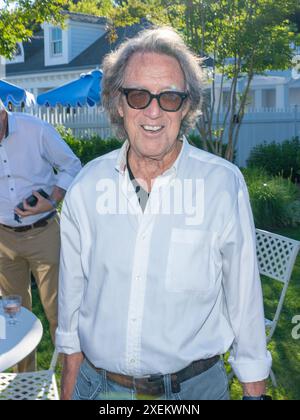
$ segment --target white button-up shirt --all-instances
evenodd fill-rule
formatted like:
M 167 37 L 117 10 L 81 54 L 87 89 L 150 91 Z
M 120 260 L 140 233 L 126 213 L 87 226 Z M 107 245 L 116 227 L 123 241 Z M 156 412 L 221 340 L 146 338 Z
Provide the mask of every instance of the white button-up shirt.
M 61 221 L 62 242 L 59 297 L 59 326 L 57 332 L 57 351 L 68 354 L 82 351 L 95 366 L 114 372 L 139 377 L 144 375 L 173 373 L 187 366 L 193 361 L 223 354 L 232 346 L 230 362 L 240 380 L 244 382 L 260 381 L 268 377 L 272 359 L 266 349 L 262 295 L 256 257 L 254 225 L 246 185 L 238 168 L 226 160 L 190 146 L 185 139 L 182 150 L 173 166 L 155 181 L 144 214 L 141 209 L 126 167 L 127 141 L 122 149 L 98 158 L 85 167 L 71 186 L 64 203 Z
M 14 220 L 14 208 L 24 199 L 32 194 L 32 191 L 37 190 L 41 188 L 50 195 L 55 185 L 66 190 L 81 169 L 81 165 L 79 160 L 51 125 L 36 118 L 22 113 L 8 113 L 8 136 L 0 141 L 0 223 L 11 226 L 23 226 L 31 224 L 46 216 L 49 212 L 31 216 L 21 219 L 21 224 Z M 53 168 L 58 172 L 55 174 Z

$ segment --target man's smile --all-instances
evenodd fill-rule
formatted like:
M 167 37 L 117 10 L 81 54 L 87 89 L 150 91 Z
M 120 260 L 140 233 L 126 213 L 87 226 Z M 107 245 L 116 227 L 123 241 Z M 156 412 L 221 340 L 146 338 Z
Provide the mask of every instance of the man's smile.
M 157 133 L 161 131 L 165 127 L 162 125 L 141 125 L 141 127 L 142 127 L 144 131 L 152 133 Z

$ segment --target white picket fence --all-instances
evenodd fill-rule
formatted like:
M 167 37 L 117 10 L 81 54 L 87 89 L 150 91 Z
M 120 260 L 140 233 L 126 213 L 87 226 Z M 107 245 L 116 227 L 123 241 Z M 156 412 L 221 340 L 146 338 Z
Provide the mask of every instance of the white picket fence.
M 246 114 L 240 132 L 239 141 L 237 147 L 237 153 L 236 164 L 240 166 L 245 166 L 251 150 L 255 146 L 264 142 L 270 143 L 274 141 L 278 143 L 296 136 L 300 136 L 300 108 L 296 106 L 292 108 L 279 110 L 277 109 L 249 110 Z M 93 135 L 98 135 L 104 139 L 113 135 L 112 130 L 106 114 L 101 107 L 96 107 L 90 108 L 86 107 L 73 109 L 61 108 L 55 108 L 37 107 L 29 112 L 54 125 L 62 125 L 71 129 L 74 135 L 79 138 L 87 138 Z M 222 114 L 220 119 L 222 122 Z
M 71 129 L 74 135 L 78 138 L 88 138 L 94 135 L 98 135 L 102 138 L 109 138 L 112 134 L 111 127 L 107 116 L 102 107 L 94 107 L 70 108 L 56 107 L 58 108 L 36 107 L 30 110 L 31 114 L 36 116 L 41 119 L 48 122 L 54 126 L 61 125 Z
M 280 143 L 288 139 L 298 136 L 300 137 L 300 107 L 295 106 L 291 108 L 279 110 L 278 109 L 254 110 L 251 111 L 246 114 L 241 127 L 237 149 L 237 156 L 236 161 L 237 165 L 242 167 L 246 166 L 247 160 L 253 147 L 257 145 L 265 142 L 268 144 L 275 141 L 275 142 Z

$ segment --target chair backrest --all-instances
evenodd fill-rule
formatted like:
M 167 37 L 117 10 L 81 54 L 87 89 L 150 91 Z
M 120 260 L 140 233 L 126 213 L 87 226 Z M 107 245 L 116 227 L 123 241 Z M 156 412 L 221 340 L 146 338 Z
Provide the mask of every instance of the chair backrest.
M 284 284 L 277 307 L 275 315 L 273 319 L 270 331 L 268 335 L 268 342 L 270 341 L 274 333 L 280 315 L 287 289 L 298 253 L 300 249 L 300 242 L 281 235 L 276 234 L 266 231 L 260 229 L 256 229 L 256 238 L 258 265 L 260 274 L 264 275 L 273 279 L 281 282 Z
M 53 371 L 54 372 L 55 370 L 58 358 L 58 353 L 56 349 L 57 348 L 55 348 L 53 353 L 49 368 L 49 370 Z

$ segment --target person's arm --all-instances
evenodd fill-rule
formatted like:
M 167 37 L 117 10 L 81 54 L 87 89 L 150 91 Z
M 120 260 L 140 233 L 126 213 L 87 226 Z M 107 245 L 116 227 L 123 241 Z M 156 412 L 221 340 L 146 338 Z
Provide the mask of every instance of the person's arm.
M 220 239 L 220 244 L 223 262 L 223 284 L 229 321 L 235 337 L 229 361 L 237 377 L 243 385 L 244 395 L 256 397 L 265 393 L 265 380 L 269 375 L 271 364 L 271 357 L 266 347 L 266 340 L 262 291 L 257 262 L 256 251 L 255 228 L 247 188 L 241 174 L 238 183 L 238 195 L 230 217 L 225 226 L 224 231 Z
M 73 181 L 76 175 L 78 174 L 82 167 L 80 161 L 67 144 L 61 137 L 57 131 L 49 123 L 44 123 L 41 134 L 40 145 L 41 155 L 56 171 L 56 180 L 55 185 L 63 190 L 67 191 L 70 185 Z
M 250 383 L 243 383 L 243 395 L 246 396 L 254 397 L 258 397 L 262 395 L 266 394 L 266 381 L 264 380 L 262 381 Z
M 27 217 L 54 210 L 63 199 L 70 184 L 81 169 L 81 164 L 79 159 L 75 155 L 68 145 L 64 142 L 57 131 L 49 124 L 43 122 L 39 147 L 40 147 L 41 156 L 56 170 L 56 184 L 51 193 L 49 199 L 46 199 L 37 192 L 33 190 L 32 194 L 38 199 L 37 203 L 34 207 L 28 206 L 24 199 L 23 204 L 25 211 L 20 210 L 17 207 L 13 210 L 21 217 Z
M 64 355 L 63 369 L 62 373 L 61 384 L 61 400 L 71 400 L 78 374 L 79 369 L 81 364 L 83 360 L 83 353 L 76 353 L 69 355 Z
M 80 365 L 83 358 L 79 335 L 79 315 L 84 289 L 84 275 L 81 262 L 81 244 L 82 240 L 79 228 L 79 223 L 72 210 L 77 207 L 73 197 L 81 196 L 80 191 L 77 191 L 75 186 L 75 191 L 71 191 L 64 201 L 61 216 L 61 251 L 59 281 L 58 308 L 58 327 L 56 333 L 56 348 L 58 352 L 64 354 L 64 364 L 62 382 L 62 398 L 67 400 L 71 398 Z

